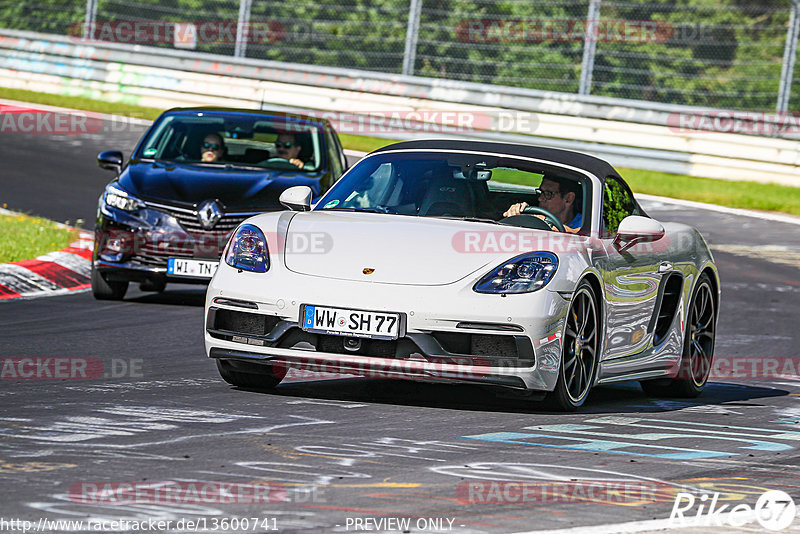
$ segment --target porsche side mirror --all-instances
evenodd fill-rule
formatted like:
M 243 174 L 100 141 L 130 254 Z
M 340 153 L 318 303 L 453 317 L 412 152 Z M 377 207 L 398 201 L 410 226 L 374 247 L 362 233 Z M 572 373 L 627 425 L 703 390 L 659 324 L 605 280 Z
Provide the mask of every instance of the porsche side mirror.
M 659 222 L 653 219 L 646 217 L 632 215 L 623 219 L 618 228 L 614 243 L 617 248 L 622 251 L 632 247 L 638 243 L 645 242 L 652 242 L 661 239 L 665 234 L 665 229 Z
M 121 170 L 123 162 L 123 154 L 119 151 L 104 151 L 97 155 L 97 163 L 100 168 L 115 171 L 118 175 Z
M 312 189 L 307 186 L 293 186 L 283 191 L 279 198 L 279 203 L 293 211 L 309 211 L 312 197 Z

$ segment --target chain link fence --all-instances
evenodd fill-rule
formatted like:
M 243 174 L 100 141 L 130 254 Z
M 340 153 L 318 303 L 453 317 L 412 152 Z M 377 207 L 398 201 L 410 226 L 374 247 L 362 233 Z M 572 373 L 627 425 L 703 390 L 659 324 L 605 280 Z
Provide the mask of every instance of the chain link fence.
M 800 23 L 797 0 L 682 0 L 519 0 L 38 0 L 21 4 L 11 0 L 0 0 L 0 27 L 71 35 L 78 39 L 92 39 L 184 49 L 257 59 L 357 69 L 570 93 L 588 94 L 664 103 L 744 110 L 800 110 L 800 92 L 790 90 L 799 76 L 794 67 Z

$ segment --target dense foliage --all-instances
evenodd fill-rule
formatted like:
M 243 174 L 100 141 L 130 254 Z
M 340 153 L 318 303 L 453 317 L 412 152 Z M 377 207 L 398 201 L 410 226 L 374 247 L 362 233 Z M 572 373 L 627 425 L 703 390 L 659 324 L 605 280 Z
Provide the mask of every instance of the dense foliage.
M 603 0 L 596 23 L 601 36 L 597 39 L 591 94 L 733 109 L 775 109 L 790 10 L 789 0 Z M 418 75 L 572 93 L 578 90 L 589 0 L 422 0 L 414 73 Z M 279 61 L 401 73 L 409 14 L 409 0 L 252 0 L 251 24 L 267 24 L 269 33 L 247 43 L 247 56 Z M 97 22 L 131 20 L 226 23 L 235 27 L 239 11 L 238 0 L 98 0 Z M 82 0 L 36 0 L 35 4 L 0 0 L 0 27 L 80 35 L 87 5 Z M 230 55 L 235 47 L 229 38 L 198 42 L 197 50 Z M 631 34 L 602 33 L 624 23 L 635 27 Z M 655 33 L 636 33 L 646 23 L 658 29 Z M 149 44 L 172 46 L 169 38 Z M 800 96 L 792 98 L 793 109 L 799 108 Z

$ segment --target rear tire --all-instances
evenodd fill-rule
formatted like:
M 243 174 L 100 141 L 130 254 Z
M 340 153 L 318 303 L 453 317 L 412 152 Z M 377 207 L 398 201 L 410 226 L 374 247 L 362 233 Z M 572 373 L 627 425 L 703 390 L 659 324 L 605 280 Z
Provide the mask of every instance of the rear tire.
M 281 365 L 279 366 L 255 364 L 249 364 L 245 362 L 236 362 L 236 364 L 218 359 L 216 362 L 221 377 L 228 383 L 234 386 L 238 387 L 254 389 L 273 389 L 279 384 L 286 374 L 286 367 Z
M 92 266 L 91 281 L 92 292 L 95 299 L 100 300 L 122 300 L 128 289 L 128 282 L 109 282 L 104 279 L 94 266 Z
M 712 366 L 715 340 L 715 332 L 717 313 L 711 282 L 708 276 L 704 273 L 699 278 L 690 303 L 679 371 L 676 378 L 639 382 L 646 394 L 659 397 L 675 397 L 694 398 L 702 393 L 707 383 Z
M 556 387 L 548 396 L 549 405 L 560 411 L 574 411 L 584 404 L 593 383 L 596 372 L 599 350 L 599 342 L 601 334 L 597 302 L 591 285 L 585 279 L 578 286 L 571 301 L 562 339 L 562 353 Z

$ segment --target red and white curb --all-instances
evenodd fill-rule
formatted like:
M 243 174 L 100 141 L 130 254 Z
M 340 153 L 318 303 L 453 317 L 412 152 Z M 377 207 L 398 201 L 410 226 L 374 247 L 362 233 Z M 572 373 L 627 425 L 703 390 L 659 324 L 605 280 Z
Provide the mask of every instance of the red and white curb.
M 21 298 L 32 298 L 71 293 L 91 288 L 91 261 L 94 237 L 93 232 L 81 230 L 79 234 L 79 239 L 60 251 L 51 252 L 33 259 L 4 264 L 0 264 L 0 301 Z

